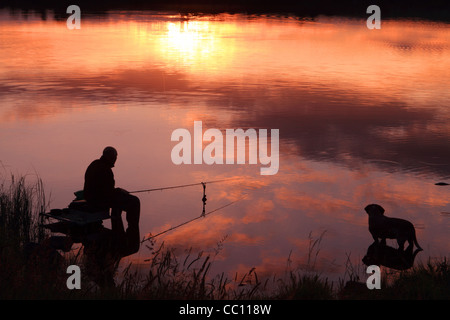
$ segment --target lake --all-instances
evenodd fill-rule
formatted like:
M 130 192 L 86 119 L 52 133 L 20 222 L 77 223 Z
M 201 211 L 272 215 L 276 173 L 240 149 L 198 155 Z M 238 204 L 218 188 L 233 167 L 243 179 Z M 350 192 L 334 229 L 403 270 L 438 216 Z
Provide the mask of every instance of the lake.
M 0 161 L 2 178 L 9 179 L 11 173 L 42 178 L 53 208 L 65 208 L 83 186 L 84 172 L 91 161 L 99 157 L 104 147 L 113 145 L 120 153 L 114 170 L 116 185 L 131 191 L 223 180 L 206 185 L 206 212 L 217 211 L 157 237 L 156 241 L 181 252 L 190 249 L 211 254 L 214 262 L 211 273 L 244 274 L 254 267 L 259 276 L 281 275 L 287 267 L 317 271 L 333 279 L 344 277 L 347 263 L 359 266 L 373 240 L 368 230 L 368 217 L 364 209 L 370 202 L 383 205 L 386 216 L 406 219 L 415 224 L 418 242 L 424 250 L 417 255 L 415 263 L 449 255 L 450 186 L 436 186 L 436 182 L 450 182 L 450 25 L 440 22 L 402 19 L 382 20 L 382 29 L 368 30 L 365 19 L 319 16 L 313 19 L 288 16 L 229 14 L 182 15 L 169 12 L 112 11 L 102 15 L 82 15 L 81 29 L 69 30 L 65 21 L 49 15 L 12 13 L 5 10 L 0 12 Z M 279 130 L 278 172 L 271 175 L 261 175 L 262 163 L 228 164 L 175 164 L 170 154 L 177 143 L 170 138 L 176 129 L 186 129 L 194 136 L 194 121 L 202 121 L 202 132 L 214 128 L 225 135 L 227 129 Z M 202 215 L 203 187 L 196 186 L 137 194 L 141 201 L 141 236 L 153 235 Z M 140 251 L 126 260 L 142 266 L 152 253 L 144 244 Z M 268 150 L 275 145 L 268 137 Z M 204 140 L 199 143 L 205 149 L 209 143 Z M 249 144 L 243 152 L 251 153 Z M 392 239 L 387 243 L 396 248 Z

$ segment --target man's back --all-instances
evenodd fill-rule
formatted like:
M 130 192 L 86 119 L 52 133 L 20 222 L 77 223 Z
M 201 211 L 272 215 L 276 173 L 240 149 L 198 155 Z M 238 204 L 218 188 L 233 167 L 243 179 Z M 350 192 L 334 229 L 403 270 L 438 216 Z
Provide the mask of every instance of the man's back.
M 84 192 L 84 196 L 87 201 L 97 205 L 108 206 L 109 208 L 112 203 L 113 196 L 115 185 L 114 175 L 111 169 L 111 165 L 103 157 L 93 161 L 89 166 L 86 171 L 85 175 Z

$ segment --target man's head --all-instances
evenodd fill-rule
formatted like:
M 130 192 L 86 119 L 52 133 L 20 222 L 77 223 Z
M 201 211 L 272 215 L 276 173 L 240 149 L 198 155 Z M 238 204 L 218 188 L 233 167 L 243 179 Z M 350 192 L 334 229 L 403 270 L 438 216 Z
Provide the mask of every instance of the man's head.
M 117 155 L 118 155 L 117 151 L 114 147 L 108 146 L 103 151 L 103 153 L 102 158 L 106 160 L 110 165 L 113 168 L 117 159 Z

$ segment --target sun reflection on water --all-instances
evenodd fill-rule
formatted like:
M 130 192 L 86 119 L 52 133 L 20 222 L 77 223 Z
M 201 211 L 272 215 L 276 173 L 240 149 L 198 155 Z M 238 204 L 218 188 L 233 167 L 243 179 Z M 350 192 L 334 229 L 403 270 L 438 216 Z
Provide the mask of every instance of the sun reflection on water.
M 363 207 L 370 201 L 382 201 L 391 216 L 406 216 L 425 228 L 418 231 L 420 241 L 434 253 L 448 252 L 446 217 L 437 213 L 449 211 L 448 189 L 437 189 L 430 181 L 438 175 L 448 175 L 449 97 L 450 42 L 448 28 L 436 23 L 419 24 L 413 21 L 386 21 L 379 32 L 370 32 L 357 21 L 337 21 L 327 17 L 308 22 L 291 19 L 221 15 L 196 17 L 152 13 L 139 16 L 123 14 L 110 19 L 86 19 L 80 32 L 69 32 L 60 21 L 1 22 L 2 48 L 0 60 L 0 137 L 1 163 L 29 169 L 30 162 L 56 194 L 55 205 L 65 205 L 80 186 L 86 166 L 105 145 L 114 144 L 121 154 L 115 173 L 120 186 L 135 189 L 196 182 L 230 176 L 243 178 L 246 186 L 228 185 L 208 187 L 208 209 L 213 209 L 248 192 L 249 198 L 219 214 L 164 236 L 163 240 L 179 248 L 212 246 L 227 234 L 222 262 L 231 269 L 255 266 L 268 272 L 285 262 L 292 247 L 302 254 L 307 250 L 309 232 L 320 234 L 326 228 L 321 254 L 329 261 L 348 252 L 362 252 L 370 241 Z M 259 166 L 175 166 L 170 162 L 171 132 L 178 128 L 192 129 L 193 122 L 201 120 L 209 128 L 280 128 L 280 172 L 269 179 L 259 176 Z M 143 195 L 142 234 L 156 233 L 199 214 L 201 209 L 201 190 Z

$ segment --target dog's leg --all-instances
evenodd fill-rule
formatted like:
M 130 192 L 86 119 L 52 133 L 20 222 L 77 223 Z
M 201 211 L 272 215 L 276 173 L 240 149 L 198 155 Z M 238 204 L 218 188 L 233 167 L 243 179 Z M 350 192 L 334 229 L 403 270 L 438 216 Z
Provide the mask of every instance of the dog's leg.
M 412 242 L 408 242 L 409 244 L 407 248 L 406 249 L 407 252 L 411 254 L 412 254 L 413 247 L 413 243 Z
M 404 239 L 398 238 L 397 241 L 399 246 L 399 250 L 403 251 L 404 249 L 404 244 L 406 240 Z

